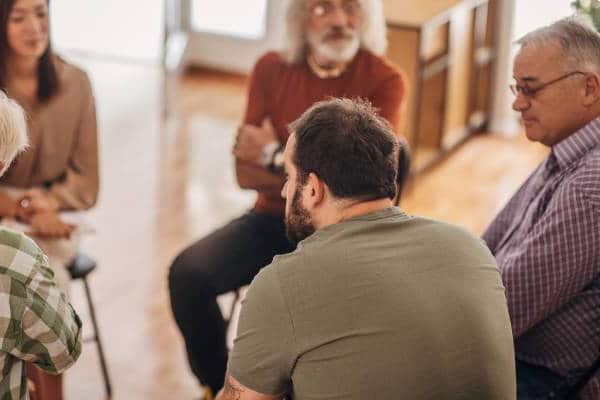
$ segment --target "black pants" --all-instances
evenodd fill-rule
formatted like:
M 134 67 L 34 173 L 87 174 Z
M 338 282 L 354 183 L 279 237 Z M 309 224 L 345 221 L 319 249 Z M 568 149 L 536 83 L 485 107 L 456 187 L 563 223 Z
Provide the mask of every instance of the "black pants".
M 293 251 L 294 247 L 286 238 L 283 218 L 250 212 L 237 219 L 190 246 L 177 256 L 171 267 L 169 275 L 169 285 L 172 309 L 177 323 L 185 341 L 188 358 L 192 370 L 201 383 L 210 386 L 215 394 L 223 385 L 227 361 L 225 322 L 216 301 L 218 295 L 234 290 L 250 283 L 259 270 L 270 263 L 275 255 Z
M 516 362 L 517 386 L 517 400 L 545 400 L 558 399 L 563 400 L 568 398 L 566 394 L 569 390 L 566 378 L 555 373 L 546 368 L 532 365 L 517 359 Z M 568 399 L 578 398 L 574 396 Z

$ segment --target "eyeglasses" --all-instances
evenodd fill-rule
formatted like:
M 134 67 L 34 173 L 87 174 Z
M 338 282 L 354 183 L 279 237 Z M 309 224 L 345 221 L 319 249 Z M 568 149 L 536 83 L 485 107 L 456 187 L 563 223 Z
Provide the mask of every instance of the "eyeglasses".
M 313 5 L 309 9 L 311 15 L 320 18 L 326 18 L 332 15 L 337 6 L 333 2 L 329 1 L 320 1 Z M 362 11 L 362 0 L 346 0 L 341 2 L 341 7 L 342 11 L 348 16 L 355 16 L 359 15 Z
M 527 86 L 515 85 L 508 85 L 514 95 L 517 96 L 520 94 L 527 98 L 532 98 L 535 94 L 553 84 L 574 75 L 579 74 L 585 74 L 585 72 L 579 71 L 574 71 L 567 74 L 561 76 L 555 79 L 545 83 L 537 87 L 533 88 Z

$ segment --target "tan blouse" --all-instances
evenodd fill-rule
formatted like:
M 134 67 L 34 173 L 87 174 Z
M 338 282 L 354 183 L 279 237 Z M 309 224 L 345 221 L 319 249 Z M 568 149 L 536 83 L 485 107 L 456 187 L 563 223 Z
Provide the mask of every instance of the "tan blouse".
M 8 85 L 8 95 L 20 103 L 28 114 L 28 123 L 30 146 L 24 153 L 20 154 L 0 181 L 0 185 L 5 185 L 22 188 L 42 187 L 48 190 L 60 201 L 62 209 L 72 209 L 79 210 L 91 208 L 96 203 L 99 187 L 97 130 L 95 103 L 89 78 L 85 72 L 57 57 L 55 61 L 60 83 L 59 91 L 46 103 L 33 105 L 29 104 L 17 95 L 11 93 L 11 84 Z

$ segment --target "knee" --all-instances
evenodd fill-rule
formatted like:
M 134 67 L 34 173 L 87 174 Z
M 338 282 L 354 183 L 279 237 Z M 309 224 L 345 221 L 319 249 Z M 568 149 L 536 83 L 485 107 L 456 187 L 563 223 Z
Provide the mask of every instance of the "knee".
M 211 295 L 214 291 L 212 283 L 213 279 L 207 267 L 204 263 L 204 257 L 195 257 L 192 251 L 188 248 L 179 254 L 173 261 L 170 267 L 168 275 L 169 290 L 172 298 L 175 296 L 183 297 L 190 296 L 196 297 L 206 295 Z
M 170 267 L 168 276 L 169 288 L 171 294 L 176 293 L 180 293 L 188 290 L 188 288 L 193 286 L 192 281 L 195 281 L 195 275 L 194 266 L 190 261 L 188 257 L 186 257 L 185 252 L 182 252 L 174 259 Z

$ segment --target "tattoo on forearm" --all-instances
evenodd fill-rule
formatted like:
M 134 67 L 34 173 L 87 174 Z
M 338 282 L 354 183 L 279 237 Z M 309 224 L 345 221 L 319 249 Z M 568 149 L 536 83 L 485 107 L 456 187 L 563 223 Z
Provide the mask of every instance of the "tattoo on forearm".
M 227 377 L 224 385 L 223 390 L 224 399 L 227 400 L 239 400 L 243 391 L 243 389 L 235 385 L 232 381 L 230 377 Z

